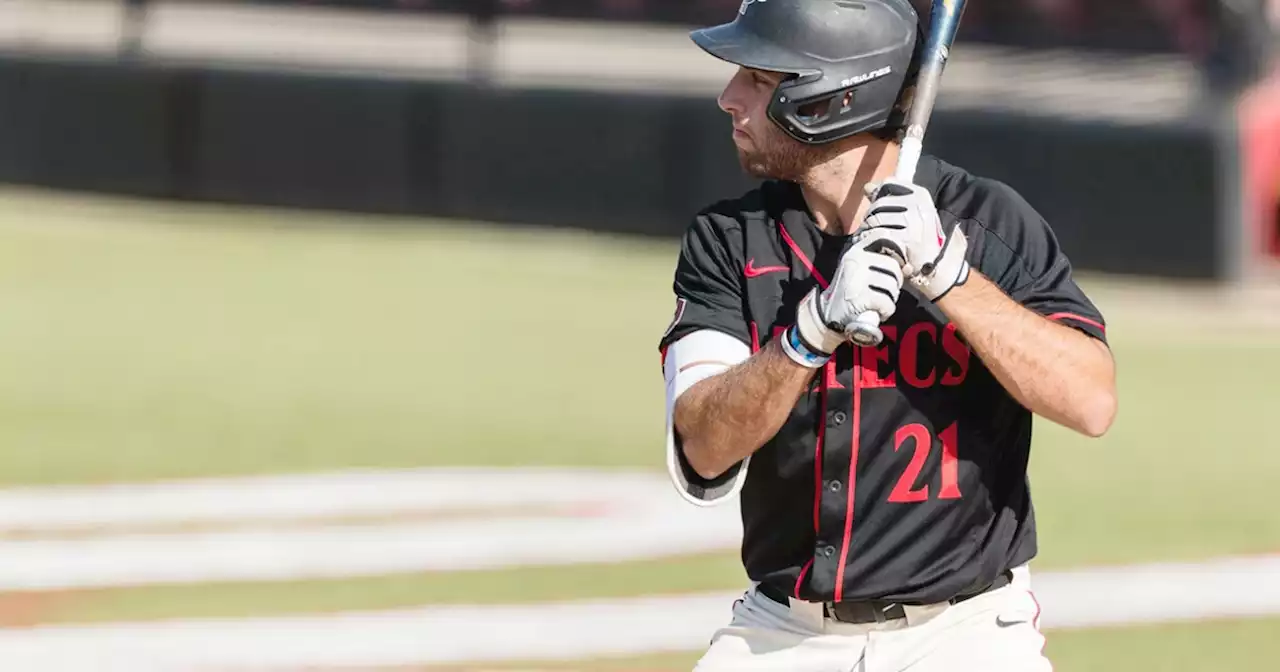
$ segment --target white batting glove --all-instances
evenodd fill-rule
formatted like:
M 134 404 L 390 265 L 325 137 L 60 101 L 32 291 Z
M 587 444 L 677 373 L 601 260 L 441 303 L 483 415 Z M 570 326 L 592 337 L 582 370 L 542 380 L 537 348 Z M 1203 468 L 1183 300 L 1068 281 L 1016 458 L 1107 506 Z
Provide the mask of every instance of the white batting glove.
M 880 250 L 882 245 L 896 247 L 886 232 L 871 232 L 859 238 L 843 255 L 833 278 L 825 290 L 813 289 L 798 305 L 796 324 L 783 335 L 783 348 L 792 359 L 803 365 L 815 368 L 822 366 L 839 346 L 847 341 L 858 317 L 867 312 L 878 314 L 882 323 L 894 314 L 904 280 L 899 260 Z
M 891 179 L 879 184 L 867 185 L 867 195 L 871 200 L 871 209 L 857 235 L 870 235 L 876 231 L 887 232 L 882 234 L 899 244 L 903 253 L 903 270 L 909 286 L 928 301 L 936 301 L 956 286 L 962 285 L 969 278 L 970 266 L 966 260 L 967 239 L 958 225 L 954 226 L 949 235 L 945 233 L 935 204 L 930 193 L 923 187 Z

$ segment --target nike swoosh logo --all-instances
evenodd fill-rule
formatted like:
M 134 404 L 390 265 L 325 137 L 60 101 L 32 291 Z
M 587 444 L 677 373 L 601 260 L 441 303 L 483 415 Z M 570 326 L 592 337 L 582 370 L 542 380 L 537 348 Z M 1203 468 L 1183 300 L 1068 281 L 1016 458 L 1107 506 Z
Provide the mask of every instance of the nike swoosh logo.
M 790 270 L 788 266 L 766 266 L 758 268 L 754 266 L 754 259 L 748 261 L 744 269 L 744 274 L 748 279 L 775 272 L 785 272 Z
M 1033 620 L 1029 618 L 1016 618 L 1010 619 L 997 614 L 996 621 L 998 627 L 1005 628 L 1031 622 Z

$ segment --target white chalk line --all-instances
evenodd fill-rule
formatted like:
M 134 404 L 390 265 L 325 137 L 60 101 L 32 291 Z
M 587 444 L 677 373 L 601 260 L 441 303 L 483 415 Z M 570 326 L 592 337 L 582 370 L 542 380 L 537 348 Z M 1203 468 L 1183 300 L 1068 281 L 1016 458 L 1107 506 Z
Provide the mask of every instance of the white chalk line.
M 315 520 L 353 514 L 373 515 L 553 504 L 584 507 L 591 516 L 530 515 L 418 524 L 327 525 L 314 529 L 128 535 L 109 530 L 97 538 L 0 542 L 0 587 L 129 585 L 245 579 L 299 578 L 407 571 L 654 558 L 669 554 L 736 547 L 741 535 L 737 507 L 701 509 L 684 505 L 663 476 L 605 471 L 434 469 L 82 488 L 30 488 L 0 491 L 0 530 L 58 531 L 96 525 L 222 523 L 262 519 Z M 725 624 L 737 592 L 512 606 L 435 606 L 389 611 L 236 619 L 201 619 L 0 629 L 0 669 L 128 671 L 412 665 L 586 658 L 702 649 L 715 629 Z M 1036 573 L 1032 583 L 1044 607 L 1043 626 L 1054 629 L 1280 615 L 1280 555 L 1194 563 Z
M 640 499 L 670 500 L 670 486 L 661 474 L 627 471 L 560 468 L 457 468 L 347 471 L 312 474 L 193 479 L 104 485 L 17 487 L 0 489 L 0 531 L 11 530 L 81 528 L 86 525 L 209 523 L 268 518 L 307 520 L 358 514 L 374 515 L 447 510 L 479 505 L 503 509 L 524 504 L 555 505 L 625 505 Z
M 17 530 L 30 534 L 76 530 L 77 538 L 0 540 L 0 590 L 45 590 L 236 581 L 302 580 L 385 575 L 393 573 L 508 568 L 517 566 L 632 561 L 736 548 L 742 535 L 736 504 L 708 510 L 687 506 L 662 474 L 556 469 L 436 469 L 237 479 L 99 487 L 27 488 L 0 492 L 0 531 Z M 338 516 L 437 513 L 478 508 L 505 511 L 494 516 L 459 520 L 317 524 L 303 528 L 263 525 L 250 529 L 185 532 L 123 532 L 120 526 L 228 523 L 269 520 L 318 521 Z M 510 513 L 520 506 L 556 505 L 576 509 L 588 514 Z M 102 534 L 83 536 L 86 526 L 103 525 Z

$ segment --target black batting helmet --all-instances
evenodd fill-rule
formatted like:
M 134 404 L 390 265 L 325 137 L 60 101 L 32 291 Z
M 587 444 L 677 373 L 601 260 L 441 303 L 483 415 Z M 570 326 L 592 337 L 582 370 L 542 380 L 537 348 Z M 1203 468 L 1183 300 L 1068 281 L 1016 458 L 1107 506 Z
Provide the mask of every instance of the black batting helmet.
M 895 110 L 909 78 L 914 76 L 914 57 L 921 30 L 918 14 L 909 0 L 743 0 L 737 16 L 729 23 L 693 31 L 690 36 L 697 45 L 715 57 L 740 66 L 789 74 L 778 86 L 768 108 L 768 116 L 790 136 L 804 143 L 819 144 L 860 133 L 885 129 L 892 130 L 903 121 Z

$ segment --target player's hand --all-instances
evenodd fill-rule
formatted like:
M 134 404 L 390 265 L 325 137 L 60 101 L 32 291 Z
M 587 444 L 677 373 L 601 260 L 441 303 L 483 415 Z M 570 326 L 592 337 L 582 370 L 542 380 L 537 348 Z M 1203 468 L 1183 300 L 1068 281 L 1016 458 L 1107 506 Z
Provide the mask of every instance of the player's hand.
M 814 289 L 799 303 L 795 333 L 786 336 L 798 336 L 803 348 L 827 358 L 842 344 L 848 340 L 858 317 L 869 311 L 878 314 L 883 323 L 894 314 L 904 280 L 900 261 L 884 250 L 885 246 L 897 248 L 886 232 L 870 232 L 859 238 L 843 255 L 834 276 L 825 290 Z
M 936 301 L 954 287 L 963 284 L 968 278 L 970 267 L 966 260 L 967 239 L 958 225 L 954 226 L 949 234 L 944 231 L 936 206 L 930 193 L 923 187 L 890 179 L 882 183 L 867 185 L 867 195 L 871 202 L 870 210 L 857 235 L 874 235 L 885 236 L 898 243 L 902 250 L 903 271 L 909 286 L 927 300 Z

